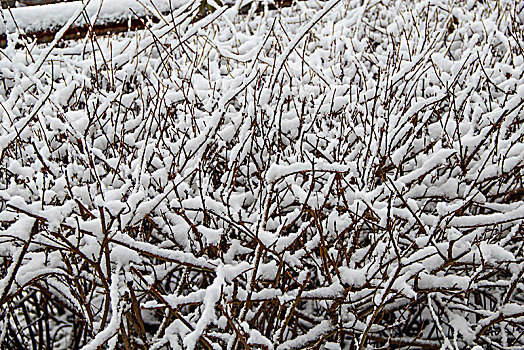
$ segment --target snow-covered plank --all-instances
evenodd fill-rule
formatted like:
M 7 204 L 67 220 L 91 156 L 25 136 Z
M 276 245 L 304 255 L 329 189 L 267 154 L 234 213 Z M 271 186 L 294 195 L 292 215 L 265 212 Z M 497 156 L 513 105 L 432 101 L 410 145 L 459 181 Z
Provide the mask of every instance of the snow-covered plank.
M 88 3 L 83 14 L 76 19 L 73 25 L 76 27 L 84 27 L 95 24 L 102 25 L 106 25 L 118 22 L 125 22 L 130 19 L 143 17 L 149 14 L 155 14 L 159 12 L 165 13 L 177 8 L 188 2 L 187 0 L 151 0 L 142 2 L 135 0 L 93 0 Z M 4 15 L 6 19 L 6 24 L 0 22 L 0 34 L 15 32 L 19 30 L 23 33 L 28 33 L 50 31 L 58 29 L 65 25 L 74 14 L 86 4 L 81 1 L 75 1 L 71 2 L 26 7 L 14 8 L 9 12 L 4 11 Z

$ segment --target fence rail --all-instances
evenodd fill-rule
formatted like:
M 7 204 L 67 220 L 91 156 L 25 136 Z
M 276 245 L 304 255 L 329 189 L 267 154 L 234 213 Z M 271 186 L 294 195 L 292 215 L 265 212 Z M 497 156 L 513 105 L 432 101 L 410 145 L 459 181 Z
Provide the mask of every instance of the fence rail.
M 90 34 L 103 35 L 120 33 L 131 30 L 144 29 L 145 23 L 158 17 L 158 12 L 166 14 L 187 2 L 180 0 L 151 0 L 145 4 L 152 3 L 150 9 L 138 0 L 95 0 L 90 3 L 74 23 L 70 26 L 62 37 L 63 40 L 80 39 Z M 39 43 L 47 43 L 53 41 L 57 32 L 65 25 L 78 8 L 84 6 L 83 2 L 67 0 L 60 1 L 54 0 L 24 0 L 15 2 L 15 5 L 25 4 L 39 5 L 35 6 L 12 7 L 7 11 L 3 11 L 7 24 L 0 23 L 0 48 L 5 48 L 7 44 L 7 32 L 16 32 Z M 289 7 L 293 0 L 281 0 L 275 2 L 276 6 L 271 4 L 270 9 L 275 9 L 279 7 Z M 250 6 L 245 6 L 240 12 L 247 12 Z M 7 0 L 0 0 L 4 6 Z M 206 5 L 200 8 L 207 9 Z M 41 5 L 37 3 L 46 3 Z
M 63 28 L 72 17 L 77 17 L 62 36 L 62 39 L 80 39 L 89 34 L 95 34 L 99 35 L 116 33 L 143 28 L 148 20 L 158 18 L 159 12 L 165 14 L 175 8 L 179 7 L 185 3 L 183 0 L 154 0 L 146 2 L 146 6 L 138 0 L 95 0 L 86 5 L 81 1 L 68 1 L 68 2 L 52 0 L 25 0 L 33 2 L 48 2 L 48 4 L 37 6 L 11 7 L 8 11 L 4 10 L 5 23 L 0 23 L 0 47 L 5 48 L 7 44 L 7 33 L 16 32 L 25 37 L 35 40 L 39 43 L 45 43 L 53 41 L 57 32 Z M 6 0 L 1 0 L 4 5 Z
M 45 5 L 63 2 L 71 2 L 76 0 L 1 0 L 2 6 L 4 8 L 10 7 L 11 8 L 28 6 L 32 6 Z

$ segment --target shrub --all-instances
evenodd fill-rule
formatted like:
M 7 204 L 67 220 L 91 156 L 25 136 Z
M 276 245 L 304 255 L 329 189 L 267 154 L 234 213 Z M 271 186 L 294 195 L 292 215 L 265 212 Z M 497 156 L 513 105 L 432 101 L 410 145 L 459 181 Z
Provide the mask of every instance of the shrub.
M 33 45 L 13 37 L 1 58 L 0 188 L 2 229 L 0 237 L 2 276 L 0 288 L 2 346 L 7 348 L 88 349 L 102 348 L 149 349 L 174 348 L 232 349 L 365 348 L 471 348 L 516 349 L 524 346 L 522 198 L 524 93 L 523 10 L 516 2 L 462 1 L 422 1 L 334 2 L 299 2 L 277 11 L 254 7 L 240 15 L 237 6 L 219 8 L 202 16 L 198 4 L 186 4 L 144 31 L 105 38 L 90 37 L 59 47 Z

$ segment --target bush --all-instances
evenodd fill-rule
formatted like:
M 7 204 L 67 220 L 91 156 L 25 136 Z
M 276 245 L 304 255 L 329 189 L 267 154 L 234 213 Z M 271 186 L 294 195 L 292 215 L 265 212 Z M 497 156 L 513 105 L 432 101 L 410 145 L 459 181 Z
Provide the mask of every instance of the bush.
M 236 6 L 220 8 L 203 16 L 198 3 L 185 5 L 144 31 L 67 43 L 64 48 L 39 46 L 12 38 L 1 59 L 0 196 L 1 311 L 0 340 L 5 348 L 87 349 L 104 348 L 141 349 L 183 348 L 222 349 L 385 348 L 460 349 L 478 346 L 488 349 L 516 349 L 524 346 L 523 221 L 524 13 L 516 2 L 465 1 L 424 1 L 334 2 L 301 2 L 277 11 L 254 7 L 240 15 Z

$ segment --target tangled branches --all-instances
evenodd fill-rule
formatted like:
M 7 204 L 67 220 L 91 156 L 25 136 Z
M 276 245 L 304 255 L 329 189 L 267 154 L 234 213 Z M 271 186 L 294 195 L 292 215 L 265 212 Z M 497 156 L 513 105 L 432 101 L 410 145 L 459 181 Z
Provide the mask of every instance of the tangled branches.
M 50 51 L 28 44 L 8 46 L 1 61 L 0 195 L 1 313 L 0 341 L 7 348 L 92 349 L 99 347 L 130 349 L 194 348 L 211 349 L 396 348 L 459 349 L 475 347 L 512 350 L 524 346 L 523 219 L 524 15 L 518 5 L 509 3 L 424 1 L 407 4 L 403 1 L 348 3 L 333 1 L 321 8 L 313 2 L 299 3 L 288 9 L 238 14 L 238 7 L 223 7 L 195 21 L 200 4 L 187 4 L 142 32 L 105 40 L 92 38 Z

